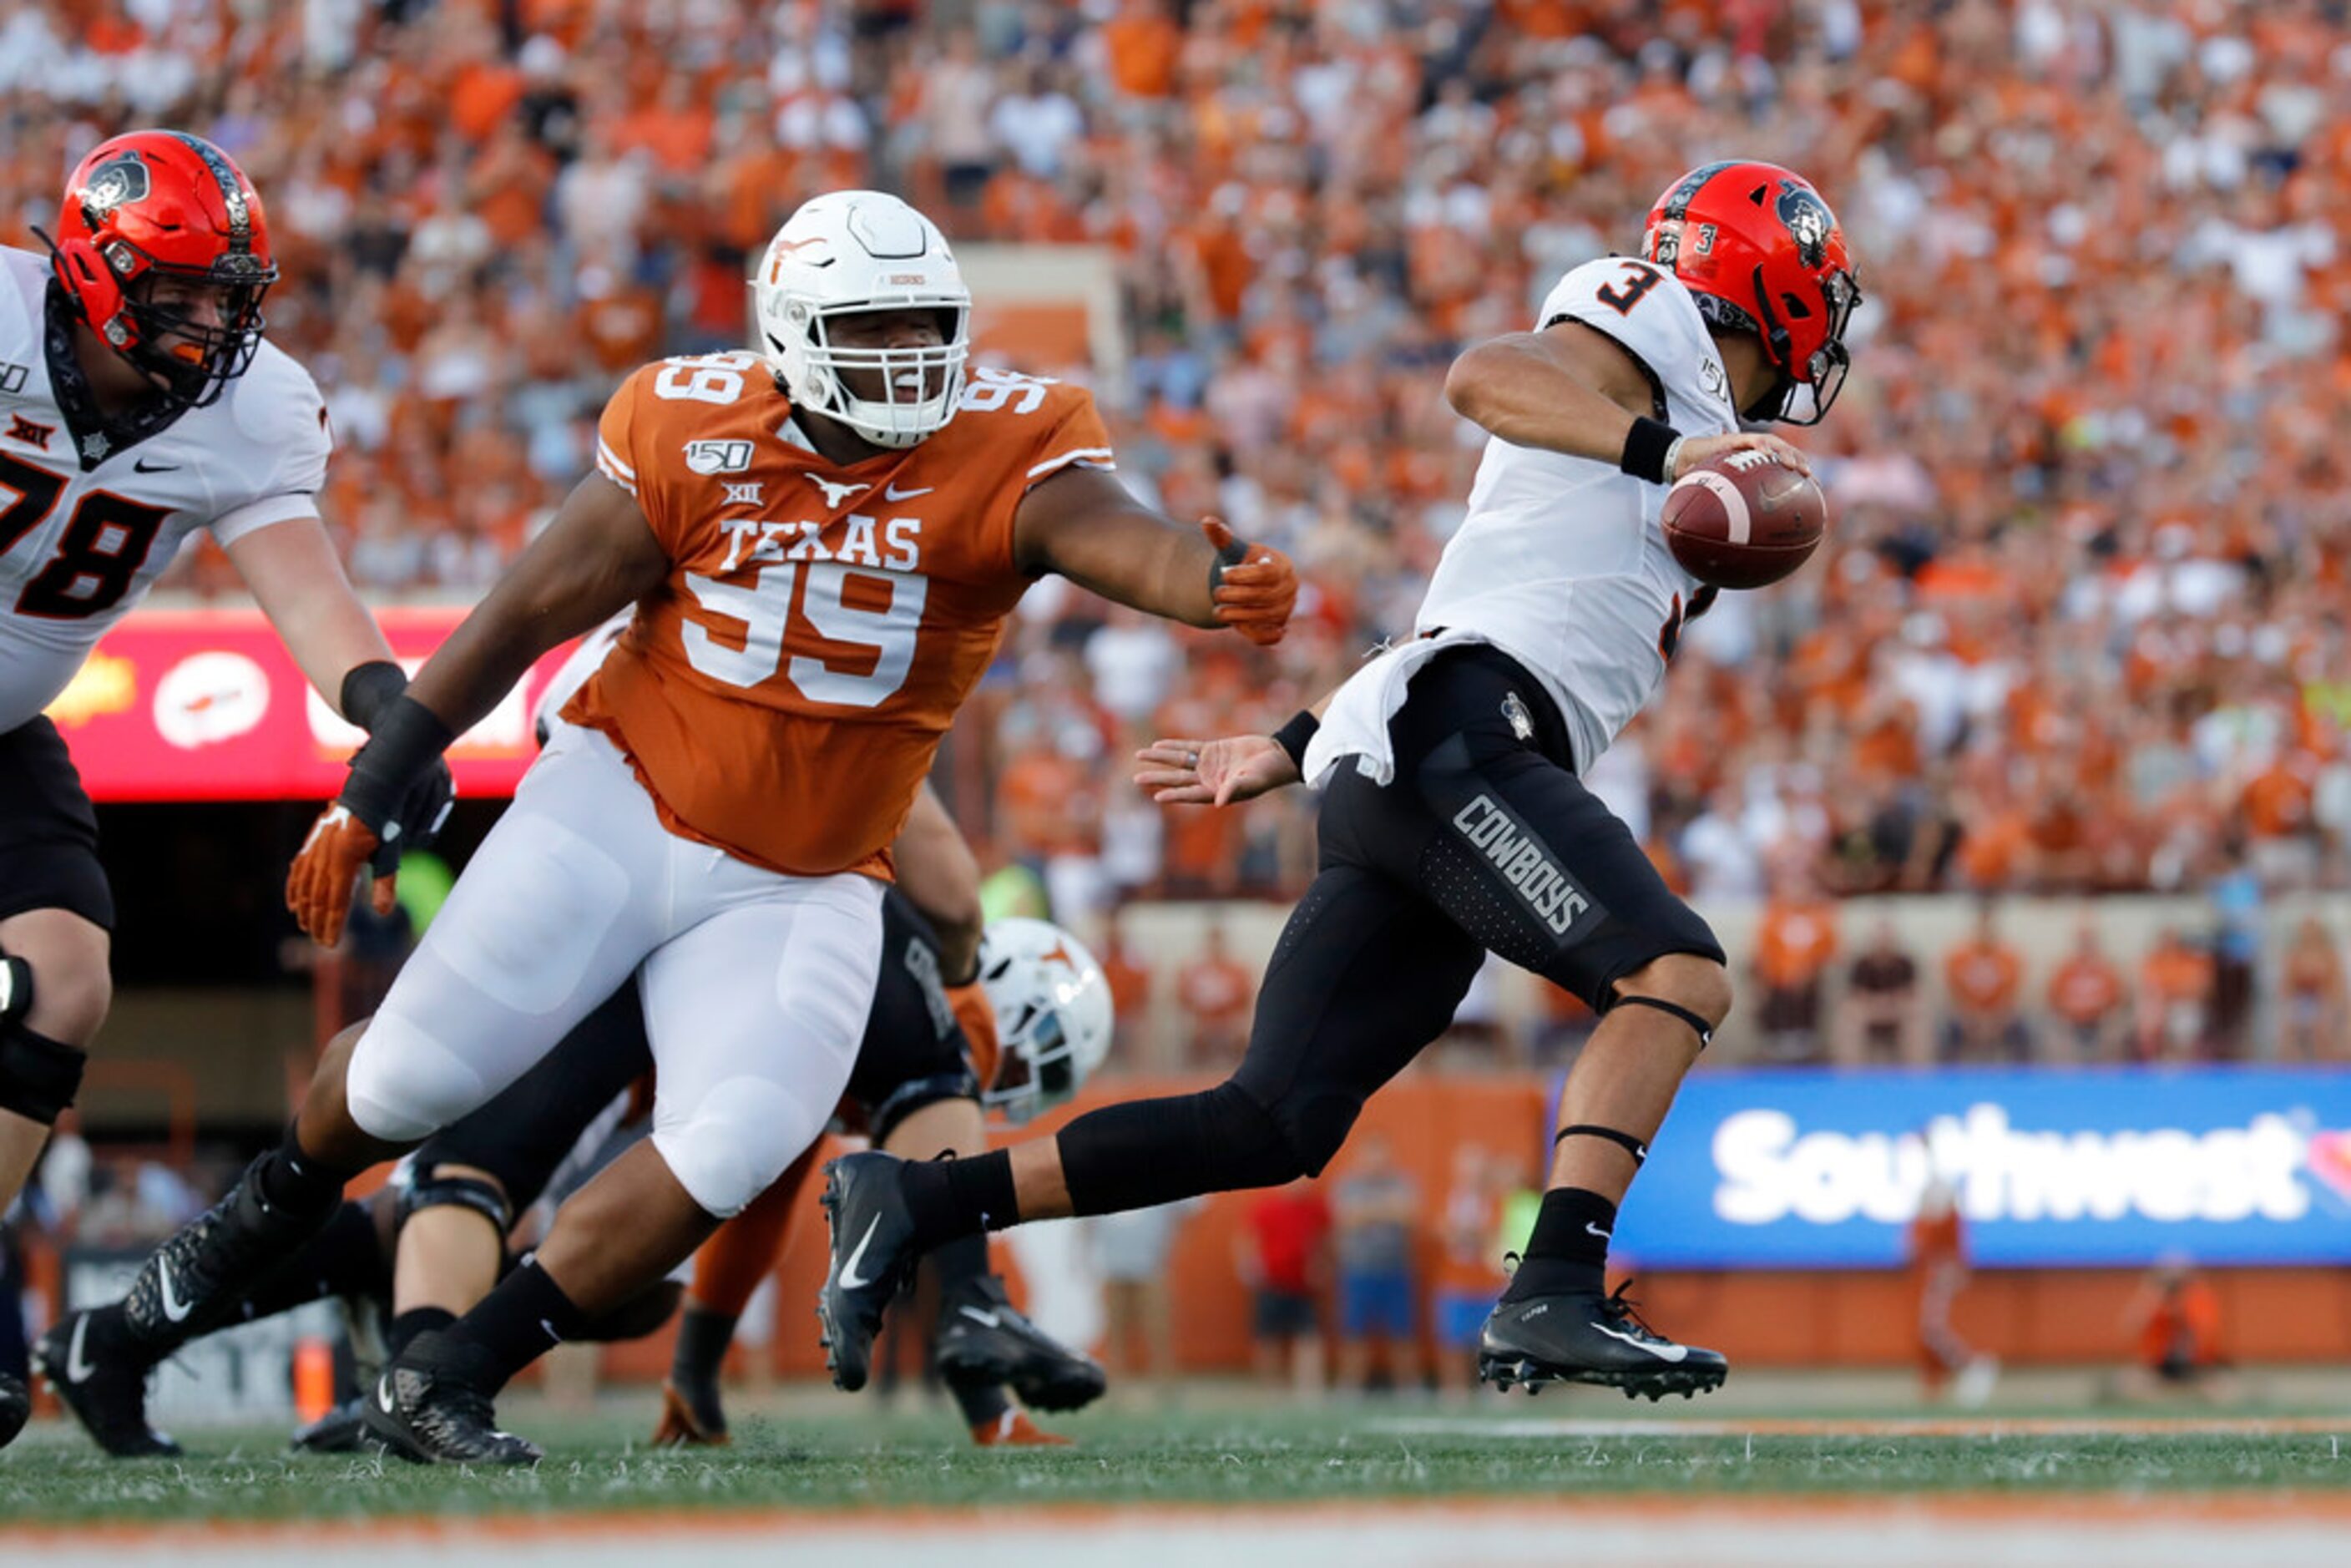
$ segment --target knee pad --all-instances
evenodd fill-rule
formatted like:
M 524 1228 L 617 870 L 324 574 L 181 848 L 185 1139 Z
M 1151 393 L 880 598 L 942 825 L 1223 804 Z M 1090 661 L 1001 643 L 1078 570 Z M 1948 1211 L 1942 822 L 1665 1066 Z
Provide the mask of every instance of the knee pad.
M 79 1049 L 27 1030 L 16 1020 L 0 1023 L 0 1107 L 44 1125 L 53 1125 L 63 1111 L 71 1105 L 81 1083 L 88 1054 Z
M 421 1167 L 399 1193 L 396 1208 L 396 1224 L 404 1226 L 414 1214 L 436 1207 L 459 1207 L 474 1211 L 491 1222 L 502 1242 L 513 1227 L 513 1217 L 507 1192 L 499 1183 L 479 1176 L 444 1175 L 430 1167 Z
M 781 1086 L 765 1079 L 745 1077 L 716 1082 L 682 1124 L 656 1128 L 652 1140 L 665 1165 L 695 1202 L 716 1218 L 730 1218 L 765 1191 L 822 1131 L 827 1114 L 810 1109 Z
M 393 1143 L 416 1144 L 475 1109 L 490 1097 L 479 1071 L 440 1041 L 392 1014 L 379 1014 L 353 1049 L 346 1073 L 345 1097 L 353 1123 L 371 1137 Z

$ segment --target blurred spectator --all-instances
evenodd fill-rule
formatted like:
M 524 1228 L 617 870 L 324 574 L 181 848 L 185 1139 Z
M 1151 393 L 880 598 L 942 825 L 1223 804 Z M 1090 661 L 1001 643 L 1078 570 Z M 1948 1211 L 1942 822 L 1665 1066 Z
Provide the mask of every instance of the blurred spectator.
M 2103 950 L 2095 915 L 2085 913 L 2078 923 L 2074 948 L 2050 977 L 2046 1000 L 2055 1024 L 2048 1051 L 2052 1061 L 2088 1062 L 2114 1061 L 2120 1053 L 2123 1025 L 2127 1018 L 2126 988 L 2121 972 Z
M 1414 1246 L 1421 1203 L 1417 1184 L 1395 1160 L 1393 1144 L 1385 1134 L 1373 1130 L 1355 1138 L 1348 1165 L 1335 1184 L 1334 1199 L 1340 1328 L 1339 1384 L 1343 1387 L 1370 1393 L 1374 1340 L 1387 1386 L 1400 1390 L 1416 1390 L 1420 1383 Z
M 2143 1401 L 2185 1394 L 2210 1403 L 2226 1403 L 2237 1396 L 2236 1379 L 2221 1351 L 2222 1316 L 2218 1295 L 2185 1254 L 2174 1253 L 2160 1260 L 2144 1280 L 2126 1311 L 2125 1331 L 2133 1343 L 2133 1358 L 2117 1377 L 2116 1393 L 2125 1399 Z
M 2299 922 L 2293 943 L 2284 955 L 2281 979 L 2277 1055 L 2283 1060 L 2303 1061 L 2340 1061 L 2351 1055 L 2344 966 L 2334 935 L 2323 920 L 2312 915 Z
M 1791 867 L 1775 875 L 1773 894 L 1762 911 L 1753 963 L 1761 995 L 1758 1017 L 1762 1060 L 1778 1064 L 1814 1063 L 1824 1060 L 1825 1049 L 1821 1024 L 1823 982 L 1837 948 L 1837 914 L 1834 906 L 1812 894 L 1802 873 Z
M 2177 927 L 2165 926 L 2141 964 L 2137 1053 L 2140 1061 L 2184 1061 L 2201 1059 L 2210 1053 L 2216 967 L 2210 952 L 2189 944 Z
M 1214 920 L 1206 926 L 1202 948 L 1178 970 L 1175 981 L 1176 998 L 1182 1015 L 1188 1064 L 1195 1069 L 1222 1070 L 1238 1063 L 1248 1044 L 1257 977 L 1251 969 L 1230 956 L 1222 920 Z
M 1504 1282 L 1501 1250 L 1496 1246 L 1506 1172 L 1499 1158 L 1481 1145 L 1462 1142 L 1455 1146 L 1449 1182 L 1437 1228 L 1436 1266 L 1430 1300 L 1432 1336 L 1437 1351 L 1436 1383 L 1442 1396 L 1465 1398 L 1473 1386 L 1478 1346 L 1483 1325 Z
M 1113 1070 L 1143 1071 L 1165 1070 L 1170 1064 L 1161 1060 L 1159 1044 L 1151 1027 L 1150 995 L 1153 977 L 1150 968 L 1130 950 L 1123 920 L 1113 915 L 1105 924 L 1100 958 L 1113 1005 Z
M 1968 1063 L 2022 1062 L 2030 1054 L 2030 1039 L 2019 1005 L 2022 965 L 2020 955 L 1999 936 L 1995 904 L 1989 901 L 1980 904 L 1972 934 L 1947 954 L 1943 967 L 1949 1011 L 1945 1029 L 1943 1060 Z
M 1260 1385 L 1270 1389 L 1281 1381 L 1284 1350 L 1290 1356 L 1289 1380 L 1294 1395 L 1318 1399 L 1325 1387 L 1324 1343 L 1321 1322 L 1322 1299 L 1329 1282 L 1332 1212 L 1318 1186 L 1303 1179 L 1257 1196 L 1249 1201 L 1245 1226 L 1235 1237 L 1235 1264 L 1242 1284 L 1252 1292 L 1252 1341 L 1256 1375 Z
M 1198 1199 L 1092 1217 L 1084 1221 L 1102 1284 L 1105 1318 L 1102 1363 L 1116 1389 L 1147 1388 L 1162 1402 L 1173 1397 L 1176 1387 L 1173 1330 L 1173 1295 L 1169 1262 L 1179 1228 L 1206 1201 Z
M 1925 1000 L 1917 962 L 1902 946 L 1892 919 L 1882 915 L 1873 920 L 1869 945 L 1855 956 L 1848 970 L 1845 993 L 1835 1016 L 1834 1060 L 1843 1067 L 1895 1063 L 1917 1068 L 1931 1064 L 1932 1053 Z
M 1938 1173 L 1930 1176 L 1921 1192 L 1917 1208 L 1907 1234 L 1907 1255 L 1917 1299 L 1917 1337 L 1922 1396 L 1930 1403 L 1942 1397 L 1948 1384 L 1954 1401 L 1965 1407 L 1979 1407 L 1988 1401 L 2000 1367 L 1997 1359 L 1976 1352 L 1954 1326 L 1951 1313 L 1970 1275 L 1965 1228 L 1953 1186 Z

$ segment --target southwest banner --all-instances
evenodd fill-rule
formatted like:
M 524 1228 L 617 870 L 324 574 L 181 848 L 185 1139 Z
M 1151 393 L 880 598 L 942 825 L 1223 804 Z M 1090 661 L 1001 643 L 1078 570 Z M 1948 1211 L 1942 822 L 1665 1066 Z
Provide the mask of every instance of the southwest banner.
M 2141 1266 L 2175 1250 L 2209 1264 L 2299 1265 L 2351 1263 L 2351 1070 L 2211 1067 L 2185 1069 L 1973 1070 L 1856 1074 L 1802 1070 L 1700 1072 L 1687 1081 L 1619 1220 L 1614 1250 L 1629 1265 L 1679 1269 L 1888 1268 L 1904 1262 L 1906 1229 L 1931 1177 L 1949 1183 L 1966 1224 L 1969 1254 L 1980 1267 Z
M 47 712 L 66 737 L 89 794 L 99 801 L 184 801 L 248 800 L 326 800 L 340 788 L 349 758 L 365 736 L 340 719 L 313 690 L 257 610 L 136 611 L 111 631 Z M 530 724 L 531 706 L 561 663 L 560 650 L 545 657 L 492 714 L 459 739 L 448 756 L 461 797 L 509 797 L 536 752 Z M 402 663 L 413 672 L 464 617 L 465 607 L 380 609 L 378 618 Z

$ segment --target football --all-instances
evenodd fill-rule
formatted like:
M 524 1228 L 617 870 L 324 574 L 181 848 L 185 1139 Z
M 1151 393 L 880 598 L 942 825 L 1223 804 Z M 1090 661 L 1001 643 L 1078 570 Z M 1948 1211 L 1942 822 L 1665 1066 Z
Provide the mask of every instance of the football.
M 1673 485 L 1664 504 L 1661 522 L 1677 560 L 1703 582 L 1723 589 L 1753 589 L 1778 581 L 1795 572 L 1815 550 L 1826 530 L 1826 496 L 1815 481 L 1759 449 L 1735 451 L 1688 470 Z

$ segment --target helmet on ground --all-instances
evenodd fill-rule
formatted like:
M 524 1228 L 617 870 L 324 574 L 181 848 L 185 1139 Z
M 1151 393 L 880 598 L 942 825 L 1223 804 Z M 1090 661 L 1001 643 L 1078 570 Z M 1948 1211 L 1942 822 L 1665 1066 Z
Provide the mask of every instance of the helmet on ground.
M 837 420 L 876 447 L 909 448 L 944 428 L 956 416 L 969 349 L 970 295 L 943 235 L 925 216 L 895 196 L 871 191 L 843 191 L 813 197 L 793 213 L 772 239 L 751 282 L 759 350 L 797 407 Z M 866 311 L 934 309 L 941 315 L 940 344 L 916 348 L 842 348 L 832 341 L 832 329 L 841 318 Z M 842 372 L 878 370 L 888 391 L 881 401 L 854 396 Z M 917 394 L 902 400 L 887 394 L 901 388 Z
M 1706 164 L 1685 174 L 1660 196 L 1648 217 L 1640 254 L 1675 275 L 1692 293 L 1711 327 L 1755 334 L 1780 379 L 1774 391 L 1756 408 L 1740 412 L 1757 417 L 1805 424 L 1818 423 L 1840 392 L 1851 365 L 1844 336 L 1862 297 L 1841 227 L 1813 184 L 1784 167 L 1751 161 Z
M 987 925 L 979 952 L 979 977 L 997 1018 L 1000 1055 L 995 1081 L 983 1096 L 987 1107 L 1018 1124 L 1070 1099 L 1108 1056 L 1113 1035 L 1113 1006 L 1105 972 L 1081 943 L 1050 922 L 1025 917 L 1004 917 Z

